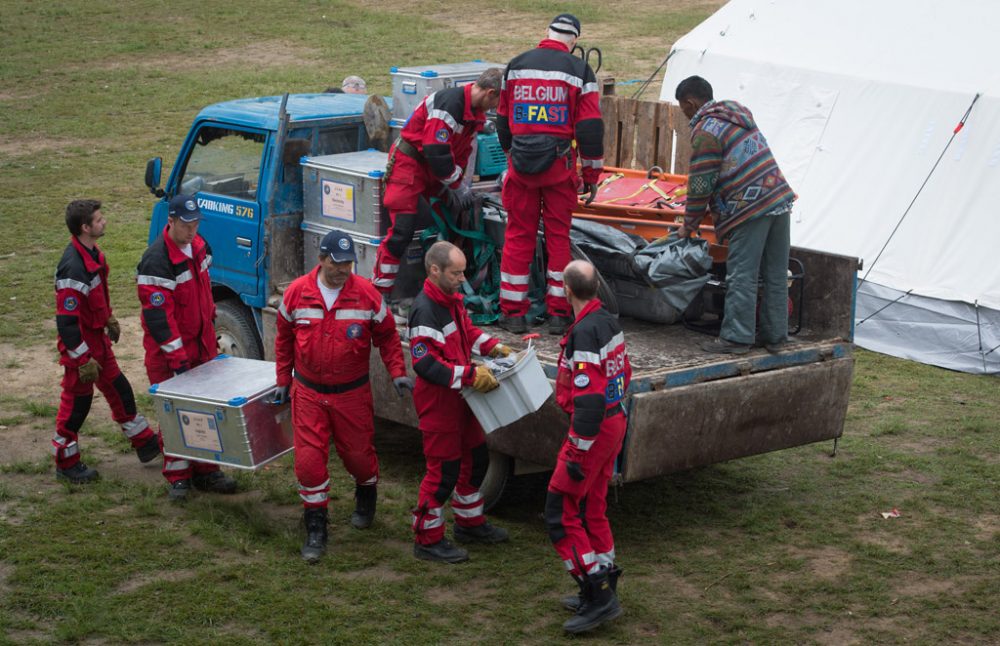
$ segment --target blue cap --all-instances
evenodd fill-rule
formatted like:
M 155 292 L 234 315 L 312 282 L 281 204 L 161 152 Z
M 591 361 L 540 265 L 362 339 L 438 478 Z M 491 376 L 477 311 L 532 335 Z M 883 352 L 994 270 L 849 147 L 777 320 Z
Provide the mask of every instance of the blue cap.
M 581 26 L 580 21 L 573 15 L 566 12 L 555 17 L 549 26 L 549 28 L 555 31 L 579 37 L 581 33 Z
M 325 235 L 321 242 L 319 250 L 322 255 L 329 255 L 334 262 L 358 261 L 357 260 L 353 239 L 346 232 L 337 229 L 333 229 Z
M 202 214 L 198 207 L 196 199 L 192 196 L 182 194 L 178 194 L 169 201 L 168 214 L 171 217 L 177 217 L 182 221 L 188 223 L 197 221 L 202 218 Z

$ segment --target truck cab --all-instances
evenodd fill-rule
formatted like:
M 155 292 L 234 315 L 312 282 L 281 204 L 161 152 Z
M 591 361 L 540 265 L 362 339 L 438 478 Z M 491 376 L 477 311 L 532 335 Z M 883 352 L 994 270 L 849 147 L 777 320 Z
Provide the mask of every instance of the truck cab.
M 160 199 L 153 208 L 149 243 L 165 229 L 168 198 L 179 193 L 194 195 L 205 217 L 198 231 L 212 248 L 213 262 L 211 273 L 218 314 L 216 324 L 220 347 L 230 355 L 262 359 L 266 354 L 262 314 L 271 295 L 301 273 L 301 236 L 298 229 L 302 216 L 302 157 L 352 152 L 368 148 L 368 137 L 361 115 L 367 96 L 347 94 L 299 94 L 234 100 L 205 107 L 195 118 L 164 186 L 160 188 L 161 158 L 155 158 L 147 164 L 146 184 Z

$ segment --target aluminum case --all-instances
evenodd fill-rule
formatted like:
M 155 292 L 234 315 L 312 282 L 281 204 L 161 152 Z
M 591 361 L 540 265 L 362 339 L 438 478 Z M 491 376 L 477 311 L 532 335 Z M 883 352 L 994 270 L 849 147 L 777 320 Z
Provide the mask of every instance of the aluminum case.
M 271 403 L 276 386 L 275 363 L 220 355 L 215 359 L 165 381 L 150 387 L 163 440 L 164 453 L 171 456 L 254 470 L 293 450 L 290 404 L 275 405 Z
M 370 236 L 383 236 L 389 227 L 388 213 L 382 203 L 385 187 L 385 173 L 388 160 L 388 154 L 375 150 L 303 158 L 300 163 L 303 167 L 303 213 L 304 221 L 353 231 Z
M 392 67 L 390 71 L 392 78 L 392 118 L 403 121 L 407 120 L 423 99 L 431 93 L 451 87 L 459 87 L 475 82 L 482 73 L 490 68 L 505 68 L 504 64 L 475 61 L 464 63 L 408 67 Z

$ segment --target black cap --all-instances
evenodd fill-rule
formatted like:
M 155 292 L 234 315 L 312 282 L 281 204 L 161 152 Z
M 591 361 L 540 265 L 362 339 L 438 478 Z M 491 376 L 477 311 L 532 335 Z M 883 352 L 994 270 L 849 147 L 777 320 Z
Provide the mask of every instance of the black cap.
M 337 229 L 333 229 L 325 235 L 321 242 L 319 250 L 321 254 L 330 256 L 334 262 L 344 262 L 351 261 L 356 262 L 357 260 L 353 239 L 345 232 Z
M 549 28 L 555 31 L 579 37 L 581 33 L 581 26 L 580 21 L 573 15 L 566 12 L 555 17 L 549 26 Z
M 168 211 L 169 217 L 177 217 L 182 221 L 188 223 L 197 221 L 202 218 L 202 214 L 199 209 L 195 197 L 183 194 L 178 194 L 169 200 Z

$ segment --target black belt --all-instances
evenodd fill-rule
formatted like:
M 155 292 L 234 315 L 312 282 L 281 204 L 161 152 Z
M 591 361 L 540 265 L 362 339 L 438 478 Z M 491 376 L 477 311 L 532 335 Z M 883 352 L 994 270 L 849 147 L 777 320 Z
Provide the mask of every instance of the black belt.
M 606 410 L 604 415 L 604 419 L 608 419 L 620 414 L 624 413 L 624 406 L 620 403 L 614 407 Z
M 369 375 L 365 374 L 357 379 L 353 381 L 342 384 L 329 385 L 313 382 L 304 377 L 299 372 L 294 372 L 294 378 L 304 385 L 313 390 L 322 394 L 341 394 L 352 390 L 364 385 L 369 382 Z
M 420 151 L 406 140 L 399 136 L 395 143 L 396 150 L 421 163 L 424 163 L 424 158 Z

